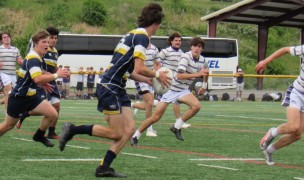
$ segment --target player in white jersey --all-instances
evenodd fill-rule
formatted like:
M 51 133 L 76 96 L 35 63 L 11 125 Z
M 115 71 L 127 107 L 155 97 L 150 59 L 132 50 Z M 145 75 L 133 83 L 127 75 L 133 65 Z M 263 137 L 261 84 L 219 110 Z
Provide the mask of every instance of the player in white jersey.
M 16 83 L 16 62 L 20 65 L 22 65 L 23 61 L 22 57 L 20 55 L 19 49 L 11 45 L 11 37 L 9 33 L 7 32 L 2 32 L 0 35 L 2 44 L 0 47 L 0 78 L 2 82 L 3 86 L 1 89 L 3 88 L 3 92 L 5 96 L 3 100 L 6 108 L 7 104 L 8 94 L 12 89 L 12 87 L 14 87 Z
M 275 151 L 295 142 L 299 140 L 304 130 L 304 61 L 303 57 L 304 53 L 304 45 L 299 46 L 289 47 L 284 47 L 276 51 L 271 55 L 256 65 L 255 70 L 257 73 L 261 72 L 265 69 L 267 64 L 285 54 L 289 54 L 293 56 L 301 56 L 301 69 L 300 74 L 297 78 L 288 88 L 284 99 L 282 103 L 283 106 L 286 106 L 287 122 L 282 124 L 277 127 L 273 127 L 269 129 L 265 136 L 261 139 L 260 143 L 260 147 L 266 159 L 266 163 L 269 165 L 272 165 L 276 163 L 272 160 L 272 155 Z M 272 144 L 271 143 L 275 137 L 279 135 L 283 135 L 278 141 Z
M 143 102 L 139 102 L 132 104 L 132 108 L 136 108 L 134 112 L 134 115 L 136 115 L 136 110 L 141 109 L 141 110 L 145 110 L 146 114 L 146 118 L 150 117 L 152 115 L 152 111 L 154 104 L 154 88 L 150 85 L 144 82 L 139 82 L 135 81 L 136 88 L 138 92 L 141 96 L 143 100 Z M 159 51 L 158 51 L 157 47 L 150 43 L 147 49 L 146 50 L 146 54 L 145 66 L 151 69 L 158 70 L 160 67 L 160 63 L 156 58 L 157 55 Z M 156 137 L 157 135 L 151 124 L 148 129 L 146 135 L 147 136 L 152 137 Z
M 132 137 L 131 141 L 131 145 L 137 145 L 137 144 L 142 132 L 148 127 L 153 124 L 160 120 L 169 104 L 178 101 L 179 103 L 183 103 L 189 106 L 187 110 L 183 115 L 170 129 L 175 135 L 177 139 L 183 141 L 184 139 L 181 134 L 181 128 L 184 122 L 188 121 L 191 118 L 199 111 L 201 107 L 200 103 L 196 97 L 191 93 L 189 89 L 189 85 L 193 82 L 194 79 L 200 77 L 204 77 L 204 85 L 199 89 L 198 94 L 203 94 L 207 87 L 208 74 L 209 74 L 208 64 L 205 58 L 201 54 L 204 47 L 204 42 L 201 38 L 197 37 L 192 39 L 190 43 L 191 51 L 188 52 L 182 55 L 177 68 L 177 73 L 175 73 L 170 90 L 162 96 L 161 100 L 157 105 L 156 109 L 152 116 L 144 121 Z
M 167 41 L 170 46 L 166 48 L 161 50 L 162 51 L 158 54 L 158 58 L 162 65 L 162 67 L 166 67 L 170 69 L 173 73 L 173 74 L 177 73 L 178 61 L 179 63 L 180 58 L 183 53 L 184 52 L 180 49 L 182 41 L 182 38 L 180 34 L 176 32 L 173 32 L 169 37 Z M 180 113 L 180 106 L 178 102 L 173 104 L 173 109 L 176 120 L 177 121 L 179 120 L 181 116 Z M 190 124 L 184 123 L 182 128 L 187 128 L 191 126 Z

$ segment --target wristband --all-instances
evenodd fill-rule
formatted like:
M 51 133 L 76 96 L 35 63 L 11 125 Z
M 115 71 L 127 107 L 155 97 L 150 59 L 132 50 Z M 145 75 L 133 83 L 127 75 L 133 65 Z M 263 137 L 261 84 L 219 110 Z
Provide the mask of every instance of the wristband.
M 207 84 L 208 86 L 207 82 L 203 82 L 202 88 L 205 89 L 207 89 Z
M 155 73 L 155 78 L 159 78 L 160 74 L 157 70 Z
M 58 74 L 56 73 L 53 74 L 55 81 L 58 77 Z

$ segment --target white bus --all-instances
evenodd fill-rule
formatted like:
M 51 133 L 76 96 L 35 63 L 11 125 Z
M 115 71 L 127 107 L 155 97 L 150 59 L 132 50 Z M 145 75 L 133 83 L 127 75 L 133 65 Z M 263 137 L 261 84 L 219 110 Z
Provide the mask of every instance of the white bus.
M 106 67 L 111 59 L 109 58 L 100 57 L 100 61 L 96 60 L 96 56 L 94 62 L 90 65 L 89 55 L 112 55 L 116 45 L 124 35 L 105 35 L 83 34 L 60 34 L 58 39 L 57 48 L 60 54 L 73 54 L 73 56 L 68 64 L 75 65 L 75 70 L 77 70 L 79 65 L 76 64 L 86 64 L 84 66 L 93 66 L 96 64 L 100 64 L 94 69 L 101 67 Z M 202 54 L 208 61 L 210 70 L 210 74 L 234 74 L 238 65 L 238 43 L 236 39 L 222 38 L 213 38 L 201 37 L 205 42 L 205 47 Z M 235 88 L 235 84 L 236 78 L 232 77 L 215 77 L 209 76 L 208 87 L 210 89 L 222 89 Z M 168 45 L 166 36 L 152 36 L 151 42 L 160 49 L 166 48 Z M 183 37 L 182 47 L 181 48 L 184 52 L 189 51 L 189 42 L 192 37 Z M 63 56 L 58 59 L 64 63 L 69 62 L 65 56 Z M 133 82 L 127 83 L 128 88 L 134 88 Z M 86 62 L 77 62 L 82 60 Z

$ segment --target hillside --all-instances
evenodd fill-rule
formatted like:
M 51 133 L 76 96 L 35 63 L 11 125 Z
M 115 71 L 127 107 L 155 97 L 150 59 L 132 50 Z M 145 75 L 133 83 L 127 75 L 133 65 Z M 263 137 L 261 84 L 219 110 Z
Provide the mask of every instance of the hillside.
M 0 0 L 0 31 L 8 31 L 12 33 L 14 45 L 18 47 L 24 55 L 28 40 L 35 31 L 51 25 L 58 27 L 62 31 L 74 33 L 105 34 L 124 34 L 131 29 L 136 27 L 136 21 L 142 7 L 149 2 L 155 2 L 161 4 L 164 10 L 166 17 L 157 35 L 168 35 L 174 31 L 178 31 L 184 36 L 207 35 L 207 23 L 200 20 L 200 17 L 240 1 L 235 0 L 231 3 L 222 1 L 198 0 L 126 0 L 100 1 L 107 13 L 104 25 L 100 26 L 91 26 L 84 22 L 82 17 L 83 13 L 83 3 L 89 0 L 21 0 Z M 244 69 L 246 73 L 254 73 L 254 69 L 257 59 L 257 26 L 240 24 L 220 23 L 218 27 L 217 37 L 224 37 L 235 38 L 239 40 L 240 58 L 240 66 Z M 270 28 L 267 54 L 268 55 L 280 47 L 299 44 L 299 39 L 300 35 L 297 29 L 280 28 Z M 297 74 L 299 71 L 299 62 L 297 57 L 290 61 L 290 57 L 286 57 L 281 60 L 274 62 L 268 69 L 266 73 L 277 74 Z M 246 85 L 249 88 L 255 87 L 255 79 L 250 79 Z M 285 61 L 289 61 L 287 66 Z

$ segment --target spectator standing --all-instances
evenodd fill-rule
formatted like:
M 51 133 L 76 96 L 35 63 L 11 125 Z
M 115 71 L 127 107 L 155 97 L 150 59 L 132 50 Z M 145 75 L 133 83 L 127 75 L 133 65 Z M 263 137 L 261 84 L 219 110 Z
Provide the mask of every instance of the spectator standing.
M 7 32 L 3 32 L 0 34 L 1 38 L 1 42 L 2 44 L 0 47 L 0 90 L 3 89 L 4 97 L 3 102 L 4 100 L 5 107 L 6 109 L 7 105 L 8 95 L 9 93 L 15 85 L 17 80 L 16 79 L 16 62 L 20 65 L 22 65 L 23 61 L 23 60 L 18 49 L 18 48 L 15 47 L 11 45 L 11 37 L 9 33 Z
M 87 78 L 87 85 L 88 95 L 90 99 L 93 99 L 94 93 L 95 77 L 96 72 L 95 72 L 93 67 L 90 67 L 89 70 Z
M 243 75 L 244 73 L 241 68 L 238 68 L 237 73 L 238 76 L 236 78 L 236 99 L 237 101 L 241 101 L 242 93 L 244 86 L 244 79 Z
M 63 80 L 63 92 L 65 92 L 65 98 L 69 98 L 70 94 L 70 76 L 66 76 L 68 77 L 64 77 Z M 69 73 L 70 71 L 70 66 L 64 66 L 64 69 L 68 71 Z
M 80 67 L 78 73 L 77 78 L 76 93 L 76 97 L 82 98 L 83 96 L 84 79 L 84 77 L 85 71 L 84 73 L 83 68 L 84 67 Z

